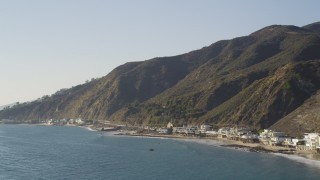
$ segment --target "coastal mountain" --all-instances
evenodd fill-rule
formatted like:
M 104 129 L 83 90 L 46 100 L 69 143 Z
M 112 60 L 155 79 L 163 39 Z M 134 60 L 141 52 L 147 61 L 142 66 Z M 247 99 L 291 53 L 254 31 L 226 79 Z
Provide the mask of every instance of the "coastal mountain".
M 57 118 L 77 118 L 102 120 L 108 120 L 125 124 L 138 125 L 163 125 L 170 121 L 176 124 L 197 124 L 208 123 L 223 126 L 250 126 L 258 129 L 272 127 L 276 127 L 280 130 L 287 130 L 282 126 L 275 126 L 278 121 L 295 125 L 296 121 L 285 120 L 292 113 L 305 106 L 305 101 L 314 97 L 320 87 L 320 22 L 301 27 L 276 25 L 268 26 L 249 35 L 228 40 L 219 41 L 207 47 L 181 55 L 170 57 L 164 57 L 138 62 L 132 62 L 119 66 L 107 75 L 103 77 L 75 87 L 61 90 L 53 95 L 44 97 L 29 103 L 19 104 L 9 109 L 0 111 L 0 119 L 8 119 L 18 121 Z M 305 124 L 300 123 L 299 127 L 304 128 Z M 308 121 L 304 119 L 300 121 Z
M 6 109 L 11 107 L 15 105 L 17 103 L 13 103 L 9 104 L 0 106 L 0 110 Z

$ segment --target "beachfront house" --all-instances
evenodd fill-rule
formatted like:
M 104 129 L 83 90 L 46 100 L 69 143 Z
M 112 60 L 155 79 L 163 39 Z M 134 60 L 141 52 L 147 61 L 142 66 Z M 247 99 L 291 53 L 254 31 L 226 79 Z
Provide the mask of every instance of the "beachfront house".
M 54 124 L 53 123 L 53 119 L 49 119 L 48 121 L 47 119 L 47 124 L 50 125 Z
M 173 133 L 184 133 L 186 129 L 185 127 L 173 127 Z
M 270 138 L 270 143 L 268 144 L 275 145 L 280 145 L 286 140 L 288 140 L 288 137 L 286 136 L 274 136 Z
M 245 143 L 252 143 L 259 142 L 259 139 L 257 134 L 245 134 L 240 136 L 240 140 Z
M 259 140 L 264 144 L 275 145 L 279 145 L 283 143 L 288 137 L 284 132 L 280 132 L 274 131 L 268 129 L 264 129 L 264 131 L 260 133 Z
M 190 135 L 195 134 L 195 133 L 197 129 L 196 127 L 189 127 L 185 129 L 185 133 L 186 135 Z
M 265 129 L 264 130 L 264 131 L 260 133 L 259 138 L 259 140 L 261 143 L 266 145 L 269 144 L 269 136 L 270 138 L 269 133 L 271 130 Z
M 79 125 L 84 125 L 85 123 L 86 122 L 79 118 L 75 120 L 75 123 Z
M 237 128 L 228 128 L 230 129 L 226 131 L 226 137 L 230 139 L 235 139 L 233 138 L 237 137 Z
M 249 138 L 246 138 L 250 141 L 252 141 L 256 142 L 256 140 L 258 136 L 257 134 L 253 134 L 253 133 L 250 129 L 244 128 L 235 128 L 234 131 L 230 131 L 232 130 L 229 131 L 233 133 L 232 139 L 235 140 L 240 140 L 241 138 L 241 136 L 246 135 L 248 135 L 247 137 Z M 245 137 L 247 136 L 243 136 Z
M 156 127 L 148 127 L 148 130 L 152 131 L 156 131 Z
M 283 146 L 290 147 L 294 147 L 298 150 L 306 150 L 305 141 L 304 139 L 297 138 L 291 137 L 287 137 L 282 143 Z
M 201 124 L 199 131 L 202 133 L 206 133 L 206 131 L 208 131 L 212 129 L 212 126 L 211 125 L 203 124 L 202 126 Z
M 316 147 L 317 153 L 320 153 L 320 136 L 318 136 L 318 143 Z
M 292 138 L 290 137 L 289 137 L 285 138 L 285 139 L 282 143 L 282 145 L 287 146 L 285 147 L 294 146 L 292 140 Z
M 65 119 L 62 119 L 58 120 L 58 125 L 62 126 L 63 125 L 67 124 L 67 120 Z
M 292 143 L 292 146 L 305 145 L 305 140 L 300 138 L 293 138 L 291 139 Z
M 252 131 L 246 128 L 240 128 L 238 129 L 237 127 L 236 132 L 236 134 L 239 136 L 247 134 L 252 134 Z
M 74 119 L 69 119 L 67 124 L 70 125 L 74 124 L 75 123 Z
M 273 130 L 265 129 L 264 128 L 263 132 L 260 133 L 259 138 L 260 139 L 266 140 L 267 139 L 271 136 L 270 134 L 272 131 Z
M 166 128 L 158 128 L 157 131 L 159 134 L 168 134 L 169 132 L 170 131 Z
M 224 128 L 220 128 L 218 131 L 218 137 L 221 138 L 226 138 L 229 133 L 230 129 L 229 127 L 222 127 Z
M 50 119 L 49 121 L 48 119 L 46 123 L 49 125 L 59 125 L 57 126 L 61 125 L 65 125 L 59 122 L 62 120 L 54 119 Z
M 284 132 L 280 132 L 272 131 L 270 133 L 270 139 L 269 144 L 274 145 L 281 145 L 288 137 Z
M 209 136 L 214 137 L 218 136 L 218 132 L 213 130 L 209 130 L 211 131 L 206 131 L 206 136 Z
M 305 133 L 304 135 L 305 145 L 307 150 L 316 150 L 317 146 L 319 146 L 319 133 Z

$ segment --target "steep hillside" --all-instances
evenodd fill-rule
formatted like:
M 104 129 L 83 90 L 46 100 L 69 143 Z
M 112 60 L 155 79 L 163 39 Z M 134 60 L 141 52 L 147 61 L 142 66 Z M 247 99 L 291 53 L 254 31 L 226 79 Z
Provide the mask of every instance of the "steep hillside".
M 264 128 L 269 127 L 302 105 L 305 100 L 309 98 L 320 89 L 319 80 L 320 39 L 319 22 L 302 27 L 274 25 L 266 27 L 247 36 L 217 42 L 205 48 L 177 56 L 150 59 L 146 61 L 127 63 L 115 69 L 106 76 L 72 88 L 58 92 L 52 96 L 43 98 L 34 102 L 18 105 L 12 108 L 0 111 L 0 119 L 27 120 L 55 118 L 77 118 L 118 121 L 122 123 L 139 125 L 144 124 L 159 125 L 172 121 L 176 124 L 189 124 L 212 123 L 220 125 L 236 125 L 251 126 L 257 128 Z
M 320 92 L 318 89 L 318 92 L 310 98 L 304 102 L 301 106 L 288 115 L 281 119 L 273 125 L 272 124 L 271 129 L 284 131 L 293 136 L 297 136 L 300 137 L 305 133 L 312 132 L 316 132 L 320 133 Z
M 320 88 L 320 61 L 313 62 L 308 62 L 289 64 L 279 69 L 273 74 L 265 78 L 256 81 L 236 95 L 216 108 L 215 108 L 202 117 L 201 120 L 205 122 L 216 122 L 223 125 L 229 124 L 248 125 L 258 128 L 268 128 L 278 120 L 286 115 L 298 107 Z

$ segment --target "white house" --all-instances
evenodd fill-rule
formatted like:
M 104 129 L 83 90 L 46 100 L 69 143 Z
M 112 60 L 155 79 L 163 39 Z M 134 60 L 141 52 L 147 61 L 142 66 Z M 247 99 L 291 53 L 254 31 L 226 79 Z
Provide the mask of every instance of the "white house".
M 198 129 L 195 127 L 189 127 L 185 129 L 185 133 L 188 134 L 195 134 L 195 131 Z
M 290 137 L 289 137 L 285 138 L 285 139 L 282 143 L 282 145 L 287 146 L 293 146 L 292 138 Z
M 263 129 L 265 130 L 261 133 L 260 134 L 259 138 L 262 143 L 265 144 L 269 144 L 274 145 L 281 144 L 288 138 L 284 132 L 279 132 L 266 129 Z
M 270 133 L 270 140 L 272 145 L 279 145 L 283 143 L 288 137 L 284 132 L 280 132 L 272 131 Z
M 202 133 L 206 133 L 206 131 L 208 131 L 212 129 L 212 126 L 210 125 L 204 124 L 200 126 L 200 130 L 198 130 Z
M 187 128 L 181 127 L 173 127 L 173 133 L 184 133 L 186 129 Z
M 288 140 L 288 137 L 286 136 L 272 136 L 274 137 L 270 137 L 271 144 L 274 145 L 279 145 L 283 143 L 284 141 Z
M 308 150 L 316 150 L 316 147 L 319 146 L 319 133 L 305 133 L 304 135 L 305 145 Z
M 258 142 L 259 140 L 258 135 L 256 134 L 245 134 L 240 136 L 240 140 L 246 143 L 247 142 L 253 143 L 254 142 Z
M 79 124 L 77 125 L 81 125 L 85 124 L 85 120 L 84 122 L 83 120 L 79 118 L 75 120 L 75 123 Z
M 206 136 L 218 136 L 218 132 L 216 131 L 210 130 L 212 131 L 206 131 Z
M 67 124 L 74 124 L 75 121 L 73 119 L 69 119 Z
M 163 134 L 168 134 L 169 132 L 167 128 L 158 128 L 157 131 L 158 133 Z
M 305 140 L 303 139 L 297 138 L 293 138 L 291 139 L 292 143 L 292 146 L 303 145 L 305 144 Z
M 53 123 L 53 119 L 51 119 L 47 121 L 48 126 L 49 125 L 52 125 Z
M 218 137 L 221 138 L 227 137 L 228 133 L 229 135 L 230 128 L 226 127 L 222 127 L 224 128 L 220 128 L 218 131 Z
M 318 136 L 318 145 L 316 147 L 317 153 L 320 153 L 320 136 Z
M 236 129 L 236 134 L 239 136 L 247 134 L 252 134 L 252 131 L 248 129 L 244 128 L 239 128 L 241 129 Z
M 60 119 L 59 121 L 59 125 L 63 125 L 67 123 L 67 120 L 65 119 Z
M 226 132 L 226 136 L 229 138 L 233 138 L 237 136 L 238 136 L 237 133 L 237 128 L 229 128 Z
M 269 134 L 273 131 L 272 130 L 266 129 L 264 129 L 264 131 L 260 133 L 259 138 L 259 139 L 264 140 L 268 139 L 271 135 Z

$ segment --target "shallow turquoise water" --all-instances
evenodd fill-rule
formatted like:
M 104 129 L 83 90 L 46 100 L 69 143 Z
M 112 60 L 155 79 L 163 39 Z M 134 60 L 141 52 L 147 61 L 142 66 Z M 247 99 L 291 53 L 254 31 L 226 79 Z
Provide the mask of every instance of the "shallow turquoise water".
M 191 142 L 167 139 L 144 138 L 109 136 L 102 136 L 97 132 L 88 131 L 84 129 L 75 127 L 55 127 L 19 125 L 0 125 L 0 179 L 105 179 L 217 179 L 320 179 L 320 169 L 315 167 L 270 154 L 245 152 L 230 149 Z M 155 151 L 148 151 L 151 147 Z

